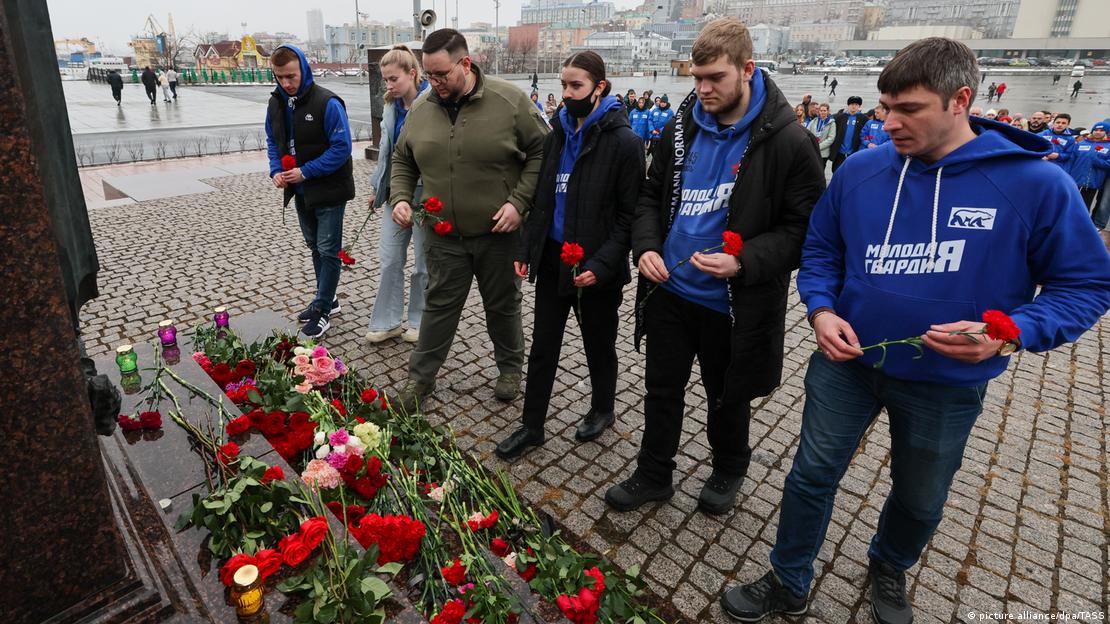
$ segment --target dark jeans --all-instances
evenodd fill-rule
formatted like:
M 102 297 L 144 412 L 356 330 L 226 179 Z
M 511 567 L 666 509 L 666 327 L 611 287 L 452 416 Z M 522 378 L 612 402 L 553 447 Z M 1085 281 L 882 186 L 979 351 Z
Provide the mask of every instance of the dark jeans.
M 560 352 L 568 315 L 579 303 L 578 295 L 564 296 L 559 295 L 560 246 L 548 238 L 537 270 L 533 337 L 528 360 L 528 371 L 523 412 L 523 424 L 534 432 L 543 430 L 553 386 L 560 360 Z M 617 358 L 615 346 L 617 338 L 618 312 L 622 299 L 621 288 L 600 289 L 588 287 L 583 290 L 581 300 L 581 318 L 578 319 L 592 387 L 591 407 L 597 412 L 613 412 L 617 375 Z
M 647 346 L 646 365 L 645 427 L 636 472 L 658 484 L 671 483 L 681 436 L 686 389 L 696 356 L 707 398 L 707 435 L 713 456 L 713 469 L 729 475 L 746 475 L 751 453 L 748 445 L 750 405 L 747 401 L 723 403 L 726 370 L 730 360 L 731 323 L 729 316 L 686 300 L 660 287 L 649 296 L 645 317 Z
M 1108 177 L 1101 190 L 1094 209 L 1092 213 L 1092 220 L 1096 228 L 1103 231 L 1107 226 L 1110 219 L 1110 177 Z
M 1095 201 L 1100 189 L 1098 188 L 1079 187 L 1080 192 L 1084 202 L 1085 207 L 1090 214 L 1092 210 L 1092 205 L 1095 205 Z
M 177 81 L 170 81 L 169 84 L 170 89 L 173 95 L 173 98 L 176 99 L 177 95 L 176 90 L 178 83 Z
M 800 440 L 791 471 L 785 481 L 776 542 L 769 559 L 781 582 L 798 596 L 807 594 L 814 576 L 813 563 L 825 539 L 837 488 L 869 426 L 885 406 L 889 415 L 892 486 L 879 518 L 877 532 L 871 541 L 868 556 L 903 572 L 915 564 L 941 519 L 951 480 L 960 466 L 969 433 L 982 409 L 986 386 L 956 387 L 895 379 L 859 362 L 835 363 L 816 353 L 811 357 L 805 379 L 806 396 Z
M 120 104 L 121 100 L 122 90 L 117 90 L 113 89 L 112 94 L 116 102 Z
M 442 237 L 426 231 L 425 242 L 425 260 L 428 272 L 428 283 L 418 342 L 410 357 L 409 376 L 411 380 L 423 383 L 432 383 L 449 353 L 472 283 L 476 278 L 482 298 L 488 335 L 493 345 L 495 361 L 501 374 L 520 373 L 523 367 L 524 345 L 521 315 L 521 285 L 513 270 L 513 261 L 520 242 L 519 232 L 496 234 L 492 233 L 474 237 Z
M 837 170 L 843 163 L 848 156 L 838 151 L 832 156 L 832 171 L 834 174 Z
M 311 305 L 320 311 L 329 313 L 334 300 L 341 270 L 341 263 L 338 256 L 342 243 L 342 231 L 345 203 L 335 205 L 310 208 L 305 206 L 301 195 L 294 196 L 297 215 L 304 240 L 311 253 L 312 262 L 316 284 L 316 295 Z
M 155 103 L 156 93 L 156 88 L 146 87 L 145 90 L 148 98 L 152 104 Z

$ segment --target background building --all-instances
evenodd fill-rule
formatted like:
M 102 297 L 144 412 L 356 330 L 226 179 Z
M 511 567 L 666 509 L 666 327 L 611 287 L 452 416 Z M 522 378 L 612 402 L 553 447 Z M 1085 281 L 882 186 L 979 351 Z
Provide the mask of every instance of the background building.
M 545 23 L 568 23 L 585 26 L 606 22 L 612 18 L 614 13 L 614 5 L 610 2 L 592 2 L 588 3 L 584 0 L 532 0 L 531 5 L 522 6 L 520 24 Z
M 913 40 L 931 37 L 943 37 L 961 40 L 983 39 L 984 33 L 968 25 L 948 25 L 938 24 L 936 25 L 916 25 L 886 26 L 870 32 L 868 36 L 868 40 Z
M 540 72 L 546 72 L 557 71 L 558 65 L 570 55 L 573 47 L 585 45 L 587 37 L 593 32 L 591 29 L 568 24 L 547 24 L 538 30 L 538 53 L 541 63 Z
M 246 34 L 241 40 L 236 41 L 228 40 L 211 43 L 199 44 L 194 51 L 197 69 L 222 70 L 229 70 L 237 68 L 269 68 L 270 49 L 257 45 L 253 37 Z
M 789 45 L 789 28 L 761 23 L 749 28 L 753 43 L 753 53 L 756 58 L 769 58 L 786 52 Z
M 341 26 L 325 26 L 325 43 L 327 50 L 327 57 L 330 62 L 345 63 L 360 63 L 365 61 L 365 48 L 369 48 L 406 42 L 411 38 L 412 30 L 411 26 L 399 26 L 395 24 L 384 24 L 377 21 L 366 24 L 360 24 L 357 28 L 345 23 Z
M 325 34 L 323 16 L 321 9 L 312 9 L 306 12 L 307 24 L 307 34 L 309 43 L 323 43 L 325 39 Z
M 775 25 L 790 26 L 797 22 L 836 21 L 858 24 L 862 18 L 865 0 L 727 0 L 727 14 L 737 16 L 747 24 L 767 23 Z
M 1110 37 L 1110 0 L 1021 0 L 1013 32 L 1014 38 L 1101 37 Z
M 982 32 L 988 37 L 1002 38 L 1009 37 L 1013 33 L 1019 6 L 1023 0 L 890 0 L 887 8 L 885 25 L 903 26 L 918 25 L 964 25 Z
M 614 32 L 600 31 L 587 36 L 585 46 L 573 47 L 571 51 L 592 50 L 598 53 L 605 62 L 607 73 L 618 74 L 636 72 L 650 73 L 655 70 L 664 75 L 670 75 L 670 61 L 677 55 L 671 48 L 671 40 L 655 33 L 622 31 Z
M 792 24 L 789 29 L 789 49 L 801 53 L 831 52 L 836 51 L 842 41 L 855 39 L 858 26 L 858 21 L 815 21 L 813 22 L 801 22 Z

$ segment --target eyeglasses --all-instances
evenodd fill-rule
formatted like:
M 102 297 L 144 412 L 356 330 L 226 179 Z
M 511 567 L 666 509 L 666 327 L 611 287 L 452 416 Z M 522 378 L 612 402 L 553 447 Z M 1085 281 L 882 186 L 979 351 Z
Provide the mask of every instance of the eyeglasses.
M 445 82 L 450 74 L 459 63 L 466 57 L 464 56 L 455 61 L 452 65 L 450 69 L 442 72 L 424 72 L 429 81 L 437 83 L 441 83 Z

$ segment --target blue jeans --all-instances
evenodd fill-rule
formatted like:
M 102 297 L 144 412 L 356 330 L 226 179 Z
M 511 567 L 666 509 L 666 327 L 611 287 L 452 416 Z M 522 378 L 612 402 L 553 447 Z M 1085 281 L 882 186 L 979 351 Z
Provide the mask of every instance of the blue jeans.
M 1097 230 L 1105 230 L 1110 220 L 1110 177 L 1109 175 L 1102 188 L 1100 195 L 1092 216 L 1093 222 Z
M 302 234 L 311 255 L 316 284 L 316 295 L 311 305 L 318 310 L 326 313 L 330 311 L 335 296 L 341 269 L 341 264 L 338 255 L 342 245 L 342 229 L 345 203 L 330 206 L 306 207 L 301 195 L 295 195 L 295 206 Z
M 399 326 L 402 321 L 404 305 L 404 272 L 410 240 L 414 246 L 414 269 L 409 285 L 408 324 L 410 328 L 419 328 L 424 309 L 426 288 L 428 283 L 424 244 L 425 228 L 415 225 L 410 228 L 402 228 L 392 221 L 390 206 L 384 206 L 378 246 L 378 255 L 380 266 L 380 282 L 373 308 L 369 329 L 373 331 L 386 331 Z
M 785 482 L 776 542 L 770 556 L 771 564 L 782 583 L 797 596 L 807 595 L 814 576 L 813 563 L 824 541 L 838 485 L 867 430 L 882 408 L 887 408 L 890 422 L 892 487 L 880 515 L 877 532 L 870 544 L 868 556 L 903 572 L 915 564 L 939 522 L 953 476 L 961 464 L 968 435 L 982 409 L 986 386 L 956 387 L 895 379 L 859 362 L 835 363 L 818 353 L 811 357 L 805 380 L 806 396 L 799 448 Z

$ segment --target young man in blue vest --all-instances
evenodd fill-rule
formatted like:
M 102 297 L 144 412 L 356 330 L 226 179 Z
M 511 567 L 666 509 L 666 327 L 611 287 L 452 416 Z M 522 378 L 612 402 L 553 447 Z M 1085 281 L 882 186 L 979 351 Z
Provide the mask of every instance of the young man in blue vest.
M 333 93 L 315 84 L 309 63 L 300 50 L 289 44 L 277 48 L 271 57 L 271 64 L 278 86 L 271 94 L 265 123 L 268 151 L 270 176 L 275 187 L 284 190 L 284 206 L 293 199 L 304 240 L 311 253 L 316 285 L 315 299 L 297 317 L 303 324 L 302 333 L 311 338 L 320 338 L 330 328 L 330 317 L 340 312 L 336 293 L 341 267 L 338 255 L 342 245 L 342 225 L 346 202 L 355 197 L 351 152 L 352 147 L 348 120 L 343 101 Z M 283 169 L 283 159 L 290 155 L 297 165 L 287 170 Z

